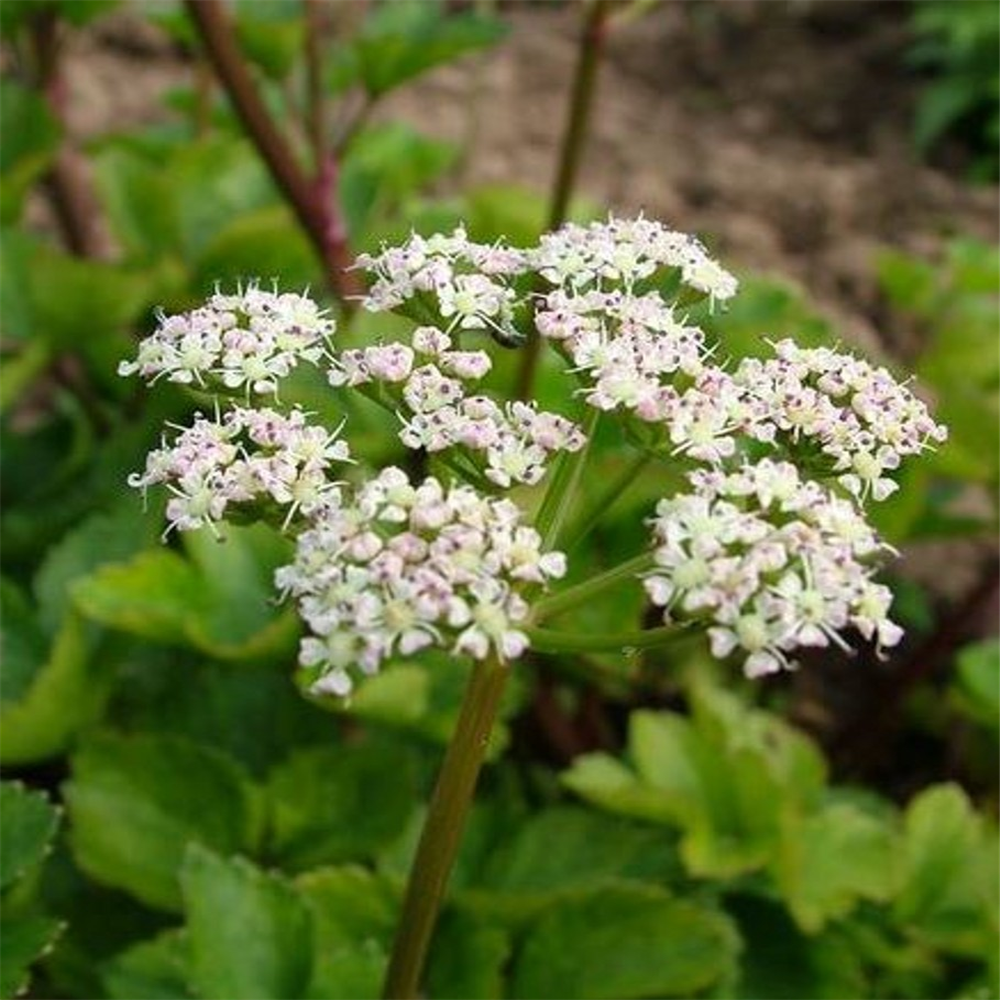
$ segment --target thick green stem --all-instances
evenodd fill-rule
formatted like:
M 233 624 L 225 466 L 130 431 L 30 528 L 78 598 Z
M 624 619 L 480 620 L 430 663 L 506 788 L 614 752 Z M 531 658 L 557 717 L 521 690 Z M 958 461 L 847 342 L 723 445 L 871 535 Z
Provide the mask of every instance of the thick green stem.
M 645 552 L 581 583 L 541 599 L 534 605 L 532 621 L 537 624 L 590 600 L 599 594 L 625 580 L 633 577 L 654 565 L 654 556 L 652 552 Z
M 659 645 L 677 636 L 681 626 L 672 625 L 657 628 L 616 633 L 585 633 L 530 627 L 525 630 L 529 637 L 532 648 L 538 652 L 553 653 L 578 652 L 598 652 L 647 648 Z
M 448 879 L 454 863 L 479 774 L 486 754 L 490 734 L 498 713 L 508 668 L 491 655 L 483 661 L 476 661 L 461 708 L 456 728 L 448 747 L 430 805 L 408 882 L 399 927 L 391 956 L 383 992 L 386 1000 L 406 1000 L 417 997 L 426 956 Z
M 595 502 L 578 520 L 571 528 L 568 538 L 563 541 L 563 549 L 568 552 L 573 550 L 591 531 L 610 507 L 619 499 L 638 477 L 653 457 L 648 453 L 641 453 L 633 459 L 599 496 Z
M 593 100 L 597 72 L 604 46 L 608 18 L 614 5 L 610 0 L 591 0 L 586 15 L 579 46 L 569 105 L 568 118 L 563 138 L 547 223 L 548 230 L 558 228 L 565 220 L 582 158 Z M 529 329 L 517 383 L 517 396 L 521 399 L 530 399 L 541 350 L 541 339 L 537 332 Z

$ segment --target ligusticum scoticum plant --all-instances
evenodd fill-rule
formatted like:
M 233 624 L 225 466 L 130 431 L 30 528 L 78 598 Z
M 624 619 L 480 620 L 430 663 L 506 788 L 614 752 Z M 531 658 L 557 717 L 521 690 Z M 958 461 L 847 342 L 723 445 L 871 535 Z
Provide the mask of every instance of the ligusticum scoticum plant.
M 393 311 L 413 321 L 408 336 L 357 349 L 337 350 L 335 323 L 308 297 L 251 286 L 213 296 L 193 313 L 164 317 L 120 373 L 185 384 L 211 396 L 212 416 L 198 413 L 189 427 L 171 427 L 131 485 L 167 487 L 167 531 L 208 527 L 217 534 L 226 518 L 268 517 L 298 540 L 294 563 L 277 571 L 277 589 L 296 600 L 308 632 L 299 657 L 315 694 L 349 695 L 358 676 L 376 672 L 384 660 L 435 645 L 459 654 L 510 662 L 524 653 L 545 616 L 545 591 L 566 572 L 566 558 L 555 546 L 598 417 L 617 420 L 637 448 L 683 473 L 687 487 L 659 501 L 650 519 L 650 552 L 634 573 L 668 624 L 702 625 L 717 657 L 738 653 L 749 676 L 789 667 L 796 647 L 844 645 L 852 629 L 883 647 L 895 645 L 902 633 L 888 616 L 891 594 L 873 578 L 891 551 L 865 519 L 865 505 L 891 495 L 900 461 L 946 438 L 921 401 L 885 369 L 836 351 L 762 339 L 765 356 L 724 364 L 725 345 L 715 345 L 684 315 L 687 304 L 706 296 L 713 307 L 737 294 L 737 280 L 713 260 L 698 241 L 652 221 L 612 219 L 587 226 L 568 224 L 528 249 L 471 243 L 463 230 L 409 241 L 358 261 L 373 279 L 362 305 L 371 312 Z M 355 390 L 395 413 L 401 445 L 426 454 L 437 474 L 414 482 L 400 468 L 367 469 L 352 460 L 349 426 L 319 427 L 299 407 L 282 405 L 279 383 L 301 363 L 320 367 L 333 387 Z M 490 376 L 493 354 L 533 334 L 548 342 L 565 365 L 567 415 L 498 396 Z M 573 588 L 583 600 L 601 586 L 601 578 Z M 561 473 L 546 476 L 557 457 Z

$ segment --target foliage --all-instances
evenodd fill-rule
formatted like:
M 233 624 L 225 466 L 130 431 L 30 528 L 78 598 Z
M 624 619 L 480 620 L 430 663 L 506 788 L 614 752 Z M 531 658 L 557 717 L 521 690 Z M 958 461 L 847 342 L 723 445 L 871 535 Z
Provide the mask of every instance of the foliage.
M 30 227 L 28 208 L 67 131 L 30 79 L 4 79 L 0 283 L 4 314 L 1 379 L 3 492 L 2 667 L 0 674 L 0 854 L 0 996 L 130 998 L 377 997 L 399 915 L 400 896 L 442 749 L 454 727 L 468 666 L 436 652 L 392 663 L 335 710 L 301 694 L 289 672 L 300 626 L 270 598 L 273 567 L 287 561 L 287 543 L 264 526 L 234 528 L 223 545 L 206 532 L 160 545 L 157 513 L 122 492 L 166 421 L 185 421 L 206 400 L 183 390 L 139 394 L 115 373 L 158 309 L 186 309 L 215 285 L 256 275 L 324 295 L 322 267 L 226 101 L 215 101 L 206 127 L 194 84 L 170 95 L 171 120 L 103 138 L 85 149 L 100 211 L 118 249 L 112 259 L 80 258 Z M 971 793 L 954 784 L 932 783 L 898 803 L 871 785 L 846 786 L 817 744 L 783 717 L 784 690 L 752 700 L 718 684 L 697 640 L 684 639 L 654 654 L 630 650 L 558 657 L 543 679 L 519 672 L 508 691 L 427 972 L 428 997 L 996 996 L 996 829 Z M 955 437 L 926 474 L 918 509 L 895 510 L 886 529 L 894 542 L 992 531 L 996 520 L 957 517 L 951 495 L 971 483 L 996 490 L 996 251 L 959 241 L 942 266 L 887 255 L 881 276 L 892 305 L 927 333 L 919 367 Z M 433 196 L 461 151 L 398 123 L 360 119 L 343 148 L 338 191 L 354 249 L 465 220 L 472 238 L 529 243 L 544 229 L 547 205 L 536 193 L 505 184 Z M 363 24 L 333 47 L 325 94 L 369 105 L 423 73 L 503 39 L 504 23 L 491 14 L 396 0 L 372 4 Z M 277 117 L 300 122 L 303 28 L 296 4 L 236 3 L 239 40 Z M 761 328 L 817 345 L 834 341 L 829 325 L 792 287 L 754 277 L 726 321 L 728 355 L 748 354 Z M 996 753 L 996 642 L 964 647 L 942 706 Z M 287 394 L 334 426 L 348 411 L 362 459 L 381 465 L 400 451 L 382 413 L 297 374 Z M 643 470 L 601 524 L 593 551 L 573 556 L 582 573 L 637 542 L 651 499 L 662 494 L 664 472 Z M 54 11 L 68 32 L 113 6 L 104 0 L 3 2 L 0 29 L 15 52 L 38 10 Z M 561 617 L 561 627 L 614 630 L 644 615 L 640 588 L 628 588 Z M 589 496 L 624 471 L 621 438 L 603 429 L 594 445 Z M 186 46 L 195 40 L 178 4 L 149 5 L 149 15 Z M 342 329 L 346 343 L 367 344 L 388 329 L 360 316 Z M 562 753 L 558 736 L 581 719 L 583 736 Z M 554 372 L 542 366 L 538 398 L 554 393 Z M 497 383 L 514 380 L 514 354 L 498 364 Z
M 923 0 L 913 6 L 912 27 L 916 39 L 910 51 L 911 61 L 929 75 L 917 108 L 915 137 L 919 150 L 926 151 L 947 135 L 964 136 L 973 152 L 972 175 L 981 180 L 996 180 L 1000 174 L 1000 61 L 996 55 L 1000 38 L 1000 12 L 995 4 L 981 0 Z

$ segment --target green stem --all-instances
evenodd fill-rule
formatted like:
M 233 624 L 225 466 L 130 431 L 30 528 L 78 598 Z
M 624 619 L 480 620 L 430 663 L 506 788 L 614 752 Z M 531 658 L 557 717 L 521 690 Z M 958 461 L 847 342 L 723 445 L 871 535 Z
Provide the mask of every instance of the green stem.
M 406 1000 L 417 997 L 426 956 L 448 879 L 456 857 L 463 829 L 486 752 L 491 731 L 498 713 L 508 668 L 492 656 L 476 662 L 464 697 L 455 731 L 449 744 L 432 798 L 409 878 L 400 921 L 383 990 L 385 1000 Z
M 556 470 L 551 479 L 536 518 L 535 527 L 542 537 L 542 549 L 547 550 L 554 548 L 573 501 L 600 418 L 600 411 L 593 408 L 585 426 L 586 442 L 577 452 L 563 454 Z
M 536 623 L 544 621 L 589 600 L 625 579 L 629 579 L 654 565 L 654 556 L 652 552 L 645 552 L 581 583 L 541 599 L 534 604 L 532 620 Z
M 652 458 L 647 451 L 635 457 L 609 485 L 601 494 L 592 506 L 578 521 L 571 530 L 568 538 L 563 543 L 564 550 L 568 552 L 573 550 L 591 531 L 609 508 L 613 505 L 638 477 Z
M 596 652 L 647 648 L 659 645 L 677 636 L 681 626 L 675 624 L 658 628 L 617 633 L 584 633 L 529 627 L 524 630 L 529 637 L 532 649 L 546 653 L 581 652 Z
M 582 157 L 593 100 L 597 71 L 603 50 L 608 18 L 614 5 L 610 0 L 591 0 L 582 31 L 570 98 L 568 117 L 562 143 L 558 167 L 554 183 L 547 224 L 549 230 L 558 228 L 565 220 Z M 531 397 L 541 349 L 541 338 L 536 331 L 529 330 L 517 381 L 517 397 L 524 400 Z

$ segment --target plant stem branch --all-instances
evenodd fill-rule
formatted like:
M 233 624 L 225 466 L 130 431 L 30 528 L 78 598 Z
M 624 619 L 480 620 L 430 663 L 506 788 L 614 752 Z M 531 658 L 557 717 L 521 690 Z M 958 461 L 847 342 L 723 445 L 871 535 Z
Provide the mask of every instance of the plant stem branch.
M 237 44 L 230 17 L 222 0 L 185 0 L 185 6 L 219 79 L 247 133 L 320 257 L 331 286 L 345 310 L 352 310 L 351 298 L 361 290 L 354 272 L 346 270 L 352 262 L 340 213 L 335 199 L 336 167 L 329 157 L 313 183 L 303 170 L 261 99 L 248 66 Z
M 590 600 L 600 593 L 654 565 L 654 556 L 652 552 L 645 552 L 581 583 L 541 599 L 534 605 L 532 621 L 537 624 Z
M 66 113 L 67 93 L 62 71 L 60 27 L 59 16 L 54 8 L 41 5 L 31 21 L 31 37 L 39 86 L 53 115 L 63 130 L 63 135 L 45 179 L 50 201 L 66 247 L 75 256 L 100 259 L 108 257 L 110 249 L 101 225 L 100 214 L 83 158 L 66 134 Z
M 591 0 L 587 9 L 580 41 L 569 103 L 568 114 L 548 213 L 547 230 L 556 229 L 564 223 L 576 181 L 588 131 L 597 74 L 606 39 L 608 19 L 614 5 L 611 0 Z M 517 382 L 517 396 L 521 399 L 530 399 L 541 352 L 541 338 L 537 331 L 529 330 Z
M 659 645 L 677 636 L 682 626 L 672 625 L 657 628 L 616 633 L 585 633 L 530 627 L 524 629 L 534 650 L 547 653 L 580 652 L 597 652 L 629 649 L 643 649 Z
M 565 551 L 571 551 L 587 536 L 603 516 L 626 491 L 642 472 L 652 457 L 647 451 L 636 456 L 608 486 L 599 496 L 590 509 L 586 511 L 573 527 L 563 545 Z
M 458 852 L 461 836 L 487 749 L 490 734 L 497 716 L 508 671 L 508 667 L 492 656 L 475 662 L 454 733 L 447 749 L 440 774 L 433 794 L 407 886 L 400 922 L 389 965 L 382 996 L 389 1000 L 409 1000 L 417 997 L 426 956 L 448 879 Z

